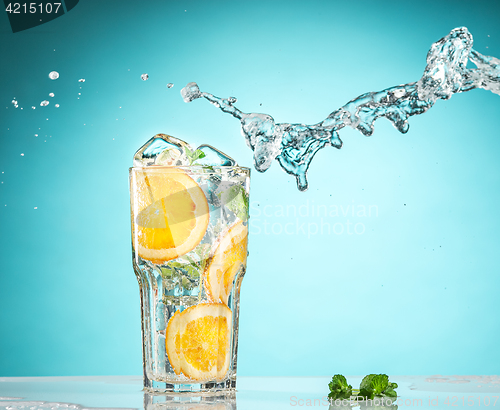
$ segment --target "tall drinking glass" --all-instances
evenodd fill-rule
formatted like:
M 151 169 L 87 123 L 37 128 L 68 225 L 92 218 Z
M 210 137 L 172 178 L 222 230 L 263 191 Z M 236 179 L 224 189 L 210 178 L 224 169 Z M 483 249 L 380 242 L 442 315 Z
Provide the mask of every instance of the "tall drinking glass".
M 239 305 L 241 283 L 246 269 L 248 226 L 249 169 L 236 166 L 194 166 L 176 167 L 151 166 L 130 168 L 131 213 L 133 265 L 140 288 L 142 327 L 144 388 L 149 392 L 196 392 L 230 390 L 236 387 Z

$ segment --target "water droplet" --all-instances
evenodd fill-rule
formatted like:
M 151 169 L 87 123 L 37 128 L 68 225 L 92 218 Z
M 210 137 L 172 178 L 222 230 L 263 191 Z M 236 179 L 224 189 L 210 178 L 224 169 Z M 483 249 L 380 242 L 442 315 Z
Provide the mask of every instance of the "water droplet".
M 34 106 L 30 107 L 34 110 L 37 108 Z
M 56 95 L 53 93 L 49 93 L 49 97 L 53 97 Z
M 34 207 L 35 211 L 37 208 L 38 207 Z
M 82 78 L 77 81 L 82 83 L 86 81 L 86 80 Z
M 24 156 L 24 153 L 19 154 L 22 156 Z
M 59 108 L 60 105 L 59 104 L 55 104 L 55 107 L 58 108 Z
M 141 79 L 144 81 L 148 80 L 149 76 L 147 73 L 145 73 L 141 75 Z
M 175 85 L 172 83 L 168 83 L 167 86 L 167 88 L 171 88 Z
M 396 98 L 399 98 L 403 96 L 404 94 L 405 96 L 405 90 L 403 89 L 396 89 L 398 90 L 394 90 L 393 93 Z
M 40 105 L 41 106 L 45 106 L 49 105 L 49 101 L 45 100 L 41 102 Z
M 237 102 L 237 98 L 235 97 L 229 97 L 228 99 L 229 103 L 230 103 L 232 104 Z
M 81 95 L 81 93 L 78 93 L 78 95 Z
M 53 80 L 55 80 L 59 78 L 59 73 L 57 71 L 53 71 L 49 73 L 49 78 Z
M 38 134 L 33 135 L 36 137 L 38 137 Z

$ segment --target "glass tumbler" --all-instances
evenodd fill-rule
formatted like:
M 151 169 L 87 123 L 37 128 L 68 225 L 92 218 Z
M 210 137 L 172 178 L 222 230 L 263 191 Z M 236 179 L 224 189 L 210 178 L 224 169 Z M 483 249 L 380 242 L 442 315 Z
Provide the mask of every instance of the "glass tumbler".
M 202 392 L 233 390 L 236 385 L 240 284 L 246 271 L 250 169 L 237 166 L 186 166 L 176 167 L 151 166 L 130 168 L 131 219 L 133 266 L 140 287 L 143 352 L 144 389 L 151 392 Z

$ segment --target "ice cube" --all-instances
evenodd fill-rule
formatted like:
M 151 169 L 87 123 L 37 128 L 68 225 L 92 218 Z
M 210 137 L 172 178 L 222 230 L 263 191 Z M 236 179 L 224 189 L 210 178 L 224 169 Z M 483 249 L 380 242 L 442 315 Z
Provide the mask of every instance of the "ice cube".
M 189 82 L 185 87 L 181 89 L 181 95 L 185 102 L 187 103 L 193 101 L 193 100 L 201 97 L 202 96 L 200 90 L 198 86 L 195 82 Z
M 133 165 L 136 167 L 141 167 L 155 165 L 165 165 L 165 163 L 161 164 L 155 162 L 157 160 L 166 162 L 171 156 L 178 156 L 178 162 L 185 156 L 185 147 L 190 147 L 187 143 L 175 137 L 165 134 L 156 134 L 134 154 Z M 163 154 L 164 150 L 170 151 L 170 155 Z M 188 165 L 182 163 L 175 163 L 174 165 Z M 178 154 L 174 153 L 174 149 L 180 153 Z
M 236 161 L 227 155 L 215 148 L 207 144 L 203 144 L 196 149 L 204 152 L 205 156 L 196 160 L 196 164 L 204 165 L 209 166 L 235 166 L 237 165 Z

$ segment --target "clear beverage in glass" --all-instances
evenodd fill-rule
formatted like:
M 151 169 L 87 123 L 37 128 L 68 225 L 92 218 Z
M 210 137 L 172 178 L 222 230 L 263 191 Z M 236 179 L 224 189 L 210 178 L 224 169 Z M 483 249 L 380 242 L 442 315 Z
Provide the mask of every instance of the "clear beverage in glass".
M 144 390 L 154 392 L 195 392 L 229 390 L 234 389 L 236 382 L 240 287 L 246 268 L 248 228 L 248 203 L 250 172 L 248 168 L 236 166 L 149 166 L 130 168 L 131 219 L 132 233 L 133 267 L 140 286 L 143 352 Z

